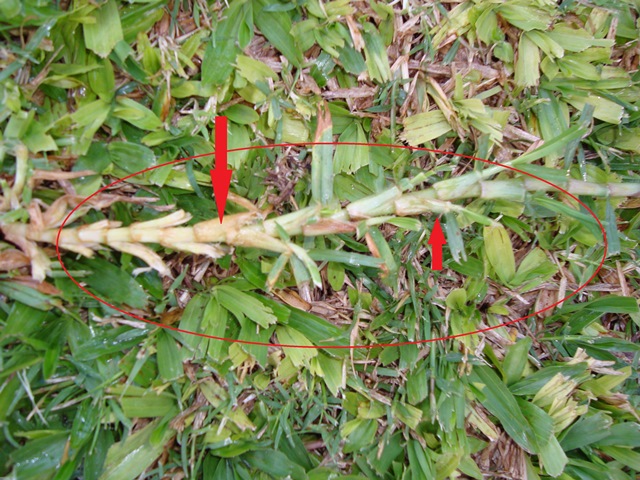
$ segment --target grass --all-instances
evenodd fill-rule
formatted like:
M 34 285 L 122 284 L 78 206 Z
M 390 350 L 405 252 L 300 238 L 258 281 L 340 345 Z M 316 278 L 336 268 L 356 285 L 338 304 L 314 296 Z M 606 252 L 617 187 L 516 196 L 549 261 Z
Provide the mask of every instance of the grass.
M 421 479 L 470 478 L 634 479 L 640 470 L 639 305 L 640 90 L 637 7 L 627 2 L 401 2 L 231 1 L 66 1 L 10 0 L 0 5 L 0 188 L 0 326 L 0 473 L 8 478 Z M 66 223 L 61 245 L 65 267 L 87 290 L 78 289 L 56 261 L 55 234 L 68 213 L 86 197 L 119 178 L 166 162 L 215 151 L 213 121 L 218 114 L 229 118 L 229 148 L 323 141 L 399 144 L 457 153 L 452 155 L 387 147 L 305 146 L 242 150 L 228 156 L 234 174 L 224 228 L 220 229 L 209 177 L 213 156 L 154 169 L 100 192 Z M 445 230 L 444 270 L 432 271 L 428 236 L 438 216 Z M 469 160 L 470 155 L 519 168 L 524 174 Z M 529 175 L 557 184 L 577 197 L 584 205 Z M 480 329 L 485 332 L 446 340 L 430 340 Z M 89 292 L 132 314 L 133 318 L 96 300 Z M 251 343 L 226 343 L 206 336 L 221 336 Z M 522 322 L 489 329 L 537 312 Z M 275 343 L 312 348 L 264 346 Z

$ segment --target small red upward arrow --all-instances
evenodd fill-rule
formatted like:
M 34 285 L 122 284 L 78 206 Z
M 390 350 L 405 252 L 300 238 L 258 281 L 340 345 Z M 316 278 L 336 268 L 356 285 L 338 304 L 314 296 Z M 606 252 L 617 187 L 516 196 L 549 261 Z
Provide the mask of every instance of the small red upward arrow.
M 436 219 L 431 233 L 428 242 L 428 244 L 432 245 L 432 270 L 440 271 L 443 267 L 442 263 L 443 251 L 443 245 L 447 243 L 439 219 Z
M 215 168 L 210 171 L 214 195 L 219 217 L 220 223 L 222 223 L 228 195 L 232 172 L 227 166 L 227 157 L 228 153 L 227 142 L 227 117 L 221 116 L 215 117 Z

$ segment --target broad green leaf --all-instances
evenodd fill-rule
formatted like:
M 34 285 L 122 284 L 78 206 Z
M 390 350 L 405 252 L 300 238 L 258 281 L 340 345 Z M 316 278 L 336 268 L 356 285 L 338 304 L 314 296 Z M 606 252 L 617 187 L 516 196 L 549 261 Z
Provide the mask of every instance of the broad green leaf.
M 158 333 L 157 341 L 156 345 L 157 349 L 157 355 L 158 369 L 161 376 L 164 380 L 169 381 L 174 380 L 184 375 L 181 355 L 175 339 L 165 330 L 161 329 Z
M 625 110 L 624 110 L 623 106 L 608 99 L 597 95 L 588 95 L 584 96 L 580 95 L 570 95 L 565 98 L 565 101 L 580 111 L 584 109 L 586 105 L 590 105 L 594 106 L 593 117 L 611 124 L 620 124 Z
M 609 429 L 612 425 L 612 418 L 603 411 L 597 411 L 596 413 L 586 416 L 581 417 L 563 433 L 560 443 L 563 450 L 567 452 L 579 448 L 596 443 L 605 439 L 610 435 Z
M 339 59 L 344 69 L 349 73 L 353 75 L 358 75 L 364 71 L 367 67 L 366 63 L 362 56 L 362 54 L 349 45 L 347 45 L 341 49 L 338 49 L 339 53 Z
M 51 135 L 47 134 L 47 128 L 39 121 L 32 119 L 28 124 L 27 130 L 21 138 L 21 139 L 31 152 L 38 152 L 58 150 L 58 146 Z
M 193 296 L 185 308 L 182 314 L 179 326 L 181 329 L 192 332 L 202 333 L 206 327 L 207 323 L 207 319 L 203 317 L 205 309 L 211 297 L 202 293 Z M 198 349 L 196 358 L 202 358 L 205 353 L 205 347 L 201 346 L 206 343 L 205 338 L 189 334 L 181 334 L 181 343 L 194 350 Z
M 528 362 L 528 354 L 532 344 L 531 338 L 526 337 L 519 340 L 514 344 L 509 346 L 503 362 L 503 368 L 506 384 L 512 384 L 520 379 Z
M 604 200 L 606 204 L 604 227 L 607 235 L 608 247 L 607 256 L 611 256 L 619 254 L 621 250 L 620 233 L 618 229 L 618 220 L 611 202 L 608 198 Z
M 539 456 L 545 472 L 552 477 L 557 477 L 562 474 L 568 461 L 567 457 L 555 436 L 552 435 L 547 443 L 542 443 L 540 446 Z
M 445 134 L 452 130 L 443 113 L 439 110 L 435 110 L 423 113 L 404 118 L 404 128 L 402 135 L 403 139 L 412 146 L 416 146 L 428 142 Z
M 533 42 L 548 56 L 552 58 L 556 58 L 563 57 L 564 53 L 564 49 L 549 36 L 547 32 L 542 32 L 538 30 L 533 30 L 526 33 L 527 37 Z
M 459 467 L 461 459 L 464 453 L 462 449 L 460 449 L 453 451 L 447 451 L 440 455 L 436 462 L 436 471 L 437 473 L 436 480 L 446 480 L 452 477 L 451 476 Z
M 338 145 L 335 152 L 333 164 L 334 173 L 353 173 L 364 166 L 369 165 L 369 147 L 365 146 L 345 145 Z M 353 122 L 348 126 L 340 136 L 338 142 L 348 142 L 367 143 L 367 138 L 361 124 L 357 122 Z
M 349 453 L 359 451 L 370 445 L 374 442 L 378 424 L 376 420 L 368 419 L 355 419 L 345 424 L 341 430 L 342 435 L 345 439 L 344 452 Z
M 283 54 L 293 66 L 300 68 L 303 61 L 303 56 L 290 32 L 292 27 L 291 17 L 285 12 L 275 12 L 266 10 L 265 7 L 271 3 L 264 0 L 253 0 L 254 23 L 271 44 Z
M 412 480 L 427 479 L 432 479 L 436 478 L 436 471 L 428 449 L 423 448 L 417 440 L 411 439 L 407 442 L 407 453 L 412 476 L 411 477 Z
M 504 34 L 498 25 L 498 19 L 494 9 L 489 7 L 484 10 L 477 19 L 475 25 L 478 38 L 487 45 L 492 45 L 504 39 Z
M 617 445 L 618 446 L 636 448 L 640 447 L 640 423 L 632 422 L 627 421 L 627 422 L 618 423 L 611 425 L 609 429 L 607 430 L 608 434 L 605 438 L 594 441 L 598 446 L 603 446 L 608 445 L 613 446 Z
M 148 329 L 135 329 L 128 327 L 120 327 L 106 330 L 102 330 L 97 334 L 72 347 L 73 356 L 80 361 L 84 361 L 93 360 L 102 356 L 113 356 L 120 353 L 124 350 L 133 347 L 139 343 L 148 333 Z
M 47 309 L 38 308 L 27 305 L 23 302 L 18 301 L 13 303 L 12 307 L 0 334 L 0 341 L 10 336 L 25 337 L 29 337 L 33 333 L 42 328 L 45 321 L 49 318 L 54 318 L 53 314 L 42 311 Z M 1 285 L 5 282 L 0 282 Z
M 167 394 L 158 395 L 153 391 L 149 391 L 146 395 L 134 396 L 123 396 L 120 401 L 124 413 L 127 417 L 146 418 L 162 417 L 178 413 L 178 406 L 175 398 Z
M 50 310 L 55 307 L 61 307 L 62 303 L 61 300 L 49 295 L 42 293 L 31 287 L 20 283 L 8 280 L 0 281 L 0 293 L 4 295 L 8 298 L 39 310 L 45 311 Z
M 422 411 L 418 408 L 403 402 L 397 401 L 393 403 L 391 408 L 394 415 L 397 418 L 410 428 L 412 429 L 416 429 L 423 417 Z
M 18 0 L 8 0 L 0 4 L 0 18 L 9 18 L 17 16 L 21 10 L 21 2 Z
M 309 141 L 309 130 L 303 120 L 287 112 L 283 112 L 282 119 L 282 141 L 292 143 L 296 143 Z
M 452 310 L 462 311 L 466 305 L 467 301 L 467 293 L 465 289 L 461 288 L 457 288 L 450 291 L 445 300 L 445 304 Z
M 251 138 L 249 134 L 249 130 L 245 126 L 233 123 L 230 123 L 228 129 L 228 149 L 231 150 L 237 148 L 244 148 L 251 144 Z M 236 170 L 241 168 L 248 159 L 250 155 L 250 152 L 246 150 L 239 150 L 241 151 L 229 152 L 228 157 L 228 163 L 229 167 Z
M 407 398 L 410 404 L 417 405 L 425 399 L 429 393 L 429 383 L 428 385 L 429 375 L 427 369 L 427 363 L 423 362 L 407 375 L 406 387 L 407 391 Z
M 216 337 L 229 338 L 228 327 L 229 316 L 228 311 L 223 308 L 215 296 L 210 296 L 203 313 L 203 323 L 206 323 L 205 331 L 209 334 Z M 222 354 L 228 350 L 228 343 L 222 340 L 210 339 L 208 346 L 208 355 L 215 360 L 221 361 Z
M 518 0 L 500 3 L 497 9 L 502 17 L 511 24 L 524 31 L 537 30 L 546 30 L 552 21 L 551 12 L 532 4 L 526 0 Z
M 123 34 L 117 4 L 115 0 L 108 0 L 99 6 L 88 16 L 83 25 L 84 38 L 86 47 L 98 55 L 103 58 L 107 57 L 119 41 L 123 40 Z
M 398 265 L 395 259 L 389 243 L 385 240 L 384 236 L 378 228 L 370 228 L 368 233 L 376 248 L 380 258 L 383 260 L 383 271 L 392 283 L 398 271 Z
M 343 362 L 337 359 L 323 353 L 320 353 L 315 357 L 322 371 L 322 376 L 328 388 L 334 396 L 338 396 L 340 389 L 344 389 L 346 385 L 346 379 L 343 373 Z
M 615 446 L 603 446 L 599 448 L 604 454 L 614 459 L 629 468 L 636 471 L 640 471 L 640 453 L 633 450 L 634 449 Z
M 291 262 L 299 261 L 302 265 L 308 275 L 314 286 L 321 288 L 322 286 L 322 281 L 319 269 L 317 265 L 309 255 L 305 249 L 293 243 L 287 244 L 295 256 L 291 258 Z
M 92 271 L 89 275 L 83 277 L 83 281 L 92 289 L 108 302 L 118 305 L 126 305 L 136 308 L 145 308 L 148 298 L 148 296 L 142 287 L 131 275 L 116 264 L 99 257 L 95 257 L 91 259 L 86 258 L 78 262 L 72 262 L 73 268 Z
M 278 78 L 275 72 L 271 68 L 261 61 L 243 55 L 239 55 L 236 62 L 236 66 L 238 74 L 245 78 L 250 82 L 255 84 L 259 82 L 266 82 L 268 78 L 275 80 Z
M 390 470 L 392 463 L 400 456 L 405 454 L 405 443 L 401 433 L 397 432 L 389 438 L 381 438 L 380 447 L 375 449 L 371 450 L 367 456 L 367 462 L 381 475 L 383 475 Z
M 349 343 L 342 330 L 325 319 L 303 311 L 295 309 L 291 309 L 288 325 L 300 332 L 310 341 L 315 345 L 344 345 Z M 343 356 L 350 353 L 345 350 L 341 349 L 331 351 L 337 356 Z M 357 350 L 353 353 L 356 358 L 363 358 L 362 352 Z
M 242 459 L 250 465 L 258 470 L 266 473 L 273 478 L 290 478 L 294 480 L 302 480 L 307 478 L 303 467 L 293 462 L 283 453 L 279 451 L 271 449 L 261 449 L 259 450 L 252 450 L 242 455 Z
M 171 93 L 172 97 L 180 99 L 197 96 L 202 97 L 210 97 L 214 95 L 216 91 L 216 87 L 212 84 L 208 84 L 203 81 L 186 81 L 182 79 L 178 79 L 176 80 L 172 80 L 171 87 Z M 172 139 L 172 136 L 167 137 Z M 160 133 L 167 133 L 161 131 Z
M 553 29 L 545 33 L 563 48 L 569 51 L 576 52 L 581 52 L 592 46 L 611 47 L 614 43 L 614 39 L 594 39 L 584 28 L 577 28 L 564 22 L 560 22 L 554 25 Z
M 594 395 L 599 397 L 612 395 L 617 387 L 623 383 L 631 374 L 631 366 L 627 366 L 617 371 L 617 374 L 613 375 L 604 375 L 584 382 L 581 386 L 584 390 L 589 392 Z
M 267 328 L 268 326 L 277 322 L 277 318 L 273 313 L 273 311 L 258 300 L 247 294 L 233 287 L 224 285 L 215 286 L 215 294 L 222 306 L 239 318 L 245 316 L 263 328 Z
M 505 283 L 510 283 L 515 274 L 515 260 L 512 243 L 505 228 L 501 226 L 496 226 L 492 227 L 484 227 L 483 232 L 485 247 L 485 251 L 488 261 L 500 280 Z
M 558 271 L 558 267 L 550 260 L 542 249 L 536 247 L 528 253 L 526 257 L 521 262 L 511 282 L 512 285 L 521 286 L 520 291 L 524 292 L 529 290 L 552 277 Z
M 538 103 L 534 106 L 533 110 L 538 118 L 538 123 L 542 137 L 545 141 L 549 141 L 556 137 L 558 133 L 565 130 L 569 124 L 569 116 L 564 103 L 562 102 L 548 90 L 541 88 L 538 90 L 540 99 L 545 99 L 546 101 Z M 559 152 L 551 154 L 547 157 L 547 161 L 552 165 L 560 156 Z
M 618 132 L 617 128 L 611 132 L 612 144 L 615 148 L 634 152 L 640 154 L 640 126 L 635 128 L 631 128 Z
M 378 30 L 373 24 L 368 22 L 364 24 L 364 31 L 363 35 L 365 55 L 369 76 L 373 82 L 383 83 L 391 80 L 391 73 L 386 49 Z
M 152 150 L 147 147 L 135 143 L 114 141 L 110 143 L 107 148 L 110 159 L 119 167 L 128 173 L 135 173 L 156 165 L 156 158 Z
M 535 43 L 531 41 L 527 33 L 523 33 L 520 38 L 518 49 L 517 48 L 518 56 L 515 67 L 515 75 L 514 79 L 516 84 L 522 87 L 533 87 L 538 85 L 540 74 L 539 68 L 540 60 L 540 55 L 539 50 Z
M 566 377 L 576 380 L 582 379 L 586 376 L 587 364 L 585 363 L 570 365 L 554 365 L 545 367 L 532 374 L 529 375 L 508 388 L 515 395 L 534 395 L 556 375 L 560 373 Z
M 166 444 L 176 433 L 166 425 L 162 425 L 158 419 L 129 436 L 123 441 L 113 444 L 109 450 L 105 461 L 104 470 L 99 480 L 133 480 L 138 477 L 150 466 L 155 463 L 166 447 Z M 158 436 L 157 441 L 152 441 L 152 436 Z
M 162 19 L 166 12 L 166 6 L 161 1 L 149 0 L 144 0 L 141 2 L 126 2 L 121 10 L 120 15 L 122 29 L 125 42 L 132 43 L 140 32 L 147 32 Z
M 252 108 L 242 104 L 236 104 L 223 111 L 222 114 L 228 117 L 231 121 L 240 125 L 245 125 L 257 122 L 259 120 L 259 116 L 257 112 Z
M 92 69 L 87 75 L 91 89 L 102 99 L 109 102 L 113 97 L 115 93 L 115 81 L 113 65 L 109 59 L 101 59 L 99 60 L 94 57 L 89 60 L 89 61 L 94 63 L 96 68 Z
M 445 237 L 447 240 L 447 245 L 451 254 L 455 262 L 465 261 L 467 260 L 467 256 L 461 230 L 457 223 L 456 216 L 453 212 L 446 212 L 444 225 Z
M 317 356 L 318 352 L 309 339 L 297 330 L 288 326 L 280 326 L 282 327 L 277 327 L 276 332 L 279 344 L 288 345 L 294 345 L 298 347 L 284 347 L 285 353 L 295 367 L 304 367 L 310 359 Z
M 13 474 L 18 478 L 51 478 L 59 464 L 65 449 L 68 439 L 68 432 L 56 432 L 54 431 L 41 437 L 30 440 L 20 447 L 12 452 L 11 458 L 13 466 Z
M 234 62 L 240 50 L 237 44 L 238 36 L 242 22 L 241 20 L 242 2 L 232 2 L 228 8 L 224 11 L 224 17 L 216 26 L 215 33 L 207 45 L 202 63 L 202 80 L 204 84 L 218 86 L 224 84 L 232 74 L 234 70 Z
M 496 416 L 509 436 L 528 453 L 537 453 L 539 449 L 532 428 L 523 414 L 518 403 L 513 395 L 490 367 L 482 366 L 474 366 L 469 378 L 473 389 L 477 391 L 476 397 L 491 414 Z
M 334 291 L 340 291 L 344 285 L 345 277 L 345 271 L 343 266 L 336 263 L 332 262 L 327 265 L 327 278 L 329 283 L 331 287 Z
M 585 302 L 574 304 L 568 304 L 563 306 L 561 311 L 564 313 L 568 313 L 585 309 L 597 312 L 606 313 L 610 313 L 627 314 L 640 312 L 640 307 L 637 300 L 632 297 L 613 295 L 607 295 Z
M 123 97 L 119 97 L 117 100 L 117 105 L 113 111 L 113 115 L 116 117 L 126 121 L 139 128 L 145 130 L 155 130 L 162 127 L 162 121 L 157 117 L 155 113 L 141 104 L 129 98 Z
M 545 472 L 553 477 L 559 476 L 563 471 L 568 460 L 563 450 L 553 432 L 554 424 L 553 418 L 542 409 L 530 402 L 522 399 L 518 399 L 518 403 L 522 411 L 526 417 L 534 432 L 536 437 L 536 441 L 539 446 L 538 454 Z
M 333 158 L 333 145 L 314 145 L 312 149 L 311 180 L 313 200 L 324 206 L 329 205 L 333 199 L 333 177 L 334 173 Z M 314 142 L 333 142 L 331 116 L 328 110 L 319 112 L 318 117 L 317 128 Z
M 258 342 L 264 344 L 270 343 L 273 334 L 276 326 L 271 326 L 268 328 L 263 328 L 257 329 L 255 323 L 246 318 L 239 318 L 240 327 L 240 331 L 237 336 L 238 340 L 249 342 Z M 268 351 L 267 346 L 263 345 L 248 344 L 238 344 L 242 350 L 253 357 L 259 365 L 266 367 L 268 360 Z
M 93 126 L 97 121 L 101 125 L 106 119 L 111 107 L 109 103 L 100 99 L 83 105 L 69 116 L 77 127 Z
M 562 132 L 551 139 L 545 141 L 543 145 L 529 152 L 522 155 L 512 162 L 512 164 L 520 164 L 533 162 L 533 161 L 551 154 L 564 150 L 570 142 L 581 138 L 587 133 L 587 129 L 581 125 L 574 125 L 568 128 L 562 129 Z M 498 168 L 502 170 L 501 166 L 496 168 Z

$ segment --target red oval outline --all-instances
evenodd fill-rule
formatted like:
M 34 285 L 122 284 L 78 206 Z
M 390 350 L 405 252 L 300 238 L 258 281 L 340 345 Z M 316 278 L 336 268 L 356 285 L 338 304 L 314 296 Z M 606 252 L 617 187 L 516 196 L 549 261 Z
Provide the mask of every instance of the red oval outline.
M 213 155 L 215 152 L 185 157 L 148 168 L 121 178 L 101 188 L 81 201 L 64 219 L 57 232 L 55 245 L 58 260 L 65 273 L 77 287 L 99 302 L 113 309 L 130 317 L 162 328 L 196 336 L 235 343 L 272 347 L 315 349 L 367 349 L 420 344 L 452 339 L 489 331 L 517 323 L 535 316 L 553 308 L 574 296 L 589 284 L 603 267 L 608 250 L 608 242 L 605 229 L 598 217 L 588 206 L 573 194 L 549 181 L 535 175 L 510 166 L 473 156 L 423 147 L 416 147 L 403 145 L 367 143 L 361 142 L 303 142 L 299 143 L 285 143 L 253 146 L 228 149 L 229 153 L 241 151 L 297 146 L 304 147 L 319 145 L 341 145 L 398 148 L 415 151 L 421 151 L 456 156 L 497 166 L 526 175 L 547 184 L 572 198 L 588 212 L 596 221 L 603 235 L 603 241 L 604 251 L 603 256 L 597 268 L 588 280 L 564 298 L 540 310 L 523 317 L 497 325 L 469 332 L 430 339 L 383 344 L 363 345 L 347 345 L 309 346 L 248 341 L 215 336 L 189 331 L 143 318 L 135 314 L 119 308 L 95 295 L 81 285 L 69 272 L 63 263 L 59 245 L 60 235 L 66 223 L 76 210 L 93 197 L 114 186 L 128 179 L 155 169 Z

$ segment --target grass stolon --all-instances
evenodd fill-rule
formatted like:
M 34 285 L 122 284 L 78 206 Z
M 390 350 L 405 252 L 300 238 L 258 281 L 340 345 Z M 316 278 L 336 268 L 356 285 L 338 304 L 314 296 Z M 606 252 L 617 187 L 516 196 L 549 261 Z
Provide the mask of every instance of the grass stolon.
M 555 190 L 553 186 L 530 177 L 491 181 L 481 180 L 486 174 L 471 172 L 459 177 L 437 183 L 430 188 L 416 192 L 404 193 L 396 186 L 377 194 L 358 200 L 337 211 L 333 211 L 312 206 L 275 218 L 265 219 L 259 212 L 228 215 L 223 225 L 215 220 L 204 221 L 189 227 L 178 227 L 192 219 L 188 212 L 178 211 L 158 219 L 122 227 L 115 222 L 104 221 L 76 228 L 65 228 L 59 234 L 59 247 L 91 257 L 94 250 L 104 246 L 139 257 L 163 275 L 171 275 L 159 255 L 140 244 L 149 243 L 159 244 L 173 250 L 206 255 L 216 260 L 227 253 L 217 245 L 251 247 L 282 253 L 294 254 L 294 250 L 306 261 L 308 256 L 296 245 L 280 240 L 281 234 L 312 236 L 351 232 L 357 232 L 359 221 L 365 220 L 373 226 L 383 222 L 385 216 L 405 216 L 429 213 L 465 212 L 484 225 L 498 225 L 492 219 L 479 215 L 451 202 L 456 199 L 477 197 L 484 200 L 502 200 L 525 203 L 527 192 L 541 192 Z M 629 197 L 640 196 L 640 183 L 599 184 L 566 178 L 559 186 L 574 195 L 587 195 L 595 197 Z M 0 225 L 8 240 L 23 238 L 33 242 L 55 244 L 59 229 L 48 229 L 27 224 Z M 36 264 L 36 279 L 44 280 L 44 269 Z M 408 187 L 420 180 L 407 181 Z M 34 258 L 42 261 L 42 254 Z

